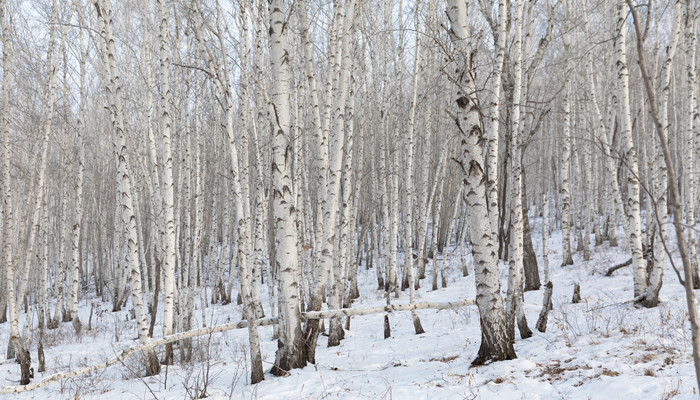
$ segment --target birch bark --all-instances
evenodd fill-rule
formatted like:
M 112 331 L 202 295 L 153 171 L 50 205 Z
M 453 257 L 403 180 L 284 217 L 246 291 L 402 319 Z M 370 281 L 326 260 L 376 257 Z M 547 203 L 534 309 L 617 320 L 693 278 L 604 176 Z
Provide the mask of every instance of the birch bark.
M 523 257 L 524 253 L 523 242 L 524 238 L 523 229 L 522 182 L 522 152 L 520 136 L 521 127 L 522 75 L 522 68 L 523 52 L 522 48 L 523 20 L 523 14 L 524 4 L 523 0 L 515 0 L 516 13 L 513 22 L 515 27 L 514 58 L 513 70 L 514 80 L 513 102 L 511 116 L 512 120 L 511 133 L 511 181 L 511 215 L 510 262 L 508 286 L 508 299 L 506 308 L 507 322 L 509 326 L 509 335 L 514 339 L 514 330 L 516 314 L 521 337 L 525 339 L 533 335 L 528 327 L 523 310 Z
M 413 207 L 414 192 L 413 183 L 415 178 L 413 169 L 414 147 L 415 116 L 416 112 L 419 76 L 422 71 L 421 46 L 420 24 L 421 16 L 421 2 L 418 0 L 415 5 L 416 11 L 416 44 L 414 52 L 414 65 L 413 88 L 407 134 L 406 166 L 407 174 L 406 182 L 405 231 L 405 244 L 404 261 L 405 267 L 408 273 L 408 282 L 410 302 L 415 302 L 415 280 L 413 256 Z M 413 326 L 416 334 L 421 334 L 425 332 L 421 324 L 420 319 L 415 309 L 412 313 Z
M 469 36 L 466 3 L 459 0 L 447 0 L 447 14 L 450 24 L 450 37 L 458 52 L 456 101 L 457 105 L 455 122 L 462 142 L 462 162 L 468 207 L 467 216 L 471 231 L 472 249 L 475 266 L 476 300 L 480 315 L 481 331 L 481 343 L 478 355 L 472 364 L 479 365 L 489 361 L 506 360 L 516 358 L 512 343 L 512 338 L 508 335 L 500 288 L 498 265 L 486 201 L 486 179 L 482 154 L 483 145 L 478 108 L 475 98 L 476 86 L 472 76 L 473 66 L 470 61 L 468 44 Z
M 632 128 L 629 89 L 629 74 L 627 66 L 626 41 L 626 14 L 623 0 L 617 2 L 616 13 L 616 25 L 617 33 L 615 43 L 615 59 L 618 77 L 618 92 L 620 109 L 622 149 L 629 170 L 626 174 L 626 178 L 628 190 L 626 201 L 627 206 L 626 213 L 628 229 L 627 234 L 632 255 L 632 261 L 634 289 L 634 298 L 646 292 L 647 288 L 647 280 L 642 248 L 641 217 L 639 177 L 639 170 L 636 150 L 633 142 L 631 128 Z
M 269 11 L 270 59 L 273 82 L 271 96 L 274 113 L 272 122 L 273 126 L 272 159 L 273 191 L 274 200 L 273 207 L 276 229 L 275 234 L 277 255 L 276 259 L 279 276 L 279 300 L 280 336 L 274 365 L 270 373 L 277 375 L 283 375 L 293 368 L 302 368 L 306 363 L 301 325 L 301 315 L 297 276 L 298 260 L 297 247 L 296 212 L 292 190 L 292 169 L 290 152 L 293 140 L 290 136 L 290 109 L 289 54 L 287 48 L 286 8 L 284 0 L 270 0 Z
M 661 146 L 667 145 L 655 141 L 658 184 L 659 188 L 656 209 L 658 214 L 656 234 L 658 235 L 655 242 L 653 267 L 648 278 L 649 284 L 646 290 L 646 294 L 643 304 L 648 307 L 657 306 L 659 293 L 662 285 L 663 269 L 665 258 L 664 242 L 667 238 L 666 231 L 668 220 L 667 203 L 668 181 L 667 170 Z M 680 0 L 675 0 L 674 5 L 675 15 L 673 29 L 673 34 L 670 44 L 666 48 L 666 57 L 662 69 L 662 75 L 661 100 L 659 106 L 660 121 L 666 138 L 669 138 L 669 128 L 670 124 L 668 114 L 673 63 L 676 50 L 680 38 L 683 13 Z
M 173 161 L 171 141 L 171 115 L 170 106 L 172 99 L 170 88 L 170 61 L 168 44 L 169 36 L 169 17 L 164 0 L 157 0 L 159 26 L 158 30 L 160 73 L 160 107 L 161 113 L 159 121 L 164 164 L 163 169 L 162 202 L 164 214 L 163 218 L 165 233 L 165 252 L 162 272 L 163 278 L 163 296 L 164 300 L 163 317 L 163 336 L 173 334 L 174 310 L 175 271 L 176 255 L 179 251 L 177 247 L 177 238 L 175 233 Z M 165 354 L 162 362 L 167 365 L 172 365 L 173 359 L 173 352 L 172 343 L 165 345 Z
M 108 62 L 103 66 L 104 74 L 107 79 L 105 86 L 108 92 L 110 111 L 113 115 L 116 152 L 118 163 L 118 198 L 119 216 L 126 229 L 127 248 L 126 253 L 126 263 L 129 273 L 132 301 L 138 326 L 138 335 L 141 342 L 145 344 L 151 343 L 151 339 L 148 335 L 148 326 L 145 313 L 141 288 L 141 270 L 139 264 L 139 260 L 134 203 L 132 193 L 132 185 L 127 158 L 127 147 L 120 80 L 116 67 L 116 56 L 112 25 L 112 10 L 107 0 L 96 0 L 94 3 L 100 24 L 102 40 L 106 42 L 104 59 Z M 146 376 L 158 375 L 160 368 L 156 354 L 151 347 L 151 351 L 147 351 Z

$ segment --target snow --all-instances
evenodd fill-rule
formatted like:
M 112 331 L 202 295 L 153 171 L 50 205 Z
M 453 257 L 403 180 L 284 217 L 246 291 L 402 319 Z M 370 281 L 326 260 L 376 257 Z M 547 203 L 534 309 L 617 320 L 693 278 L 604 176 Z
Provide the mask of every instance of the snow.
M 607 242 L 592 250 L 591 260 L 585 263 L 577 253 L 574 266 L 561 268 L 561 233 L 556 230 L 548 242 L 551 274 L 554 286 L 553 305 L 545 334 L 533 329 L 542 305 L 543 289 L 525 293 L 525 311 L 534 336 L 524 341 L 517 336 L 515 347 L 518 359 L 470 368 L 480 344 L 479 316 L 474 305 L 448 311 L 418 310 L 426 334 L 415 335 L 409 311 L 390 314 L 391 338 L 383 340 L 383 314 L 355 317 L 340 346 L 327 349 L 325 335 L 319 338 L 316 364 L 292 371 L 285 377 L 264 376 L 266 380 L 256 385 L 248 385 L 247 331 L 242 329 L 196 338 L 192 362 L 164 368 L 159 376 L 143 378 L 138 356 L 110 368 L 52 384 L 24 394 L 8 395 L 2 399 L 190 399 L 206 380 L 209 399 L 631 399 L 696 399 L 695 380 L 683 289 L 667 261 L 659 308 L 645 309 L 625 302 L 633 297 L 631 268 L 620 269 L 611 277 L 602 276 L 608 268 L 629 258 L 623 231 L 618 230 L 618 248 L 609 248 Z M 44 334 L 47 372 L 36 374 L 35 381 L 55 373 L 103 362 L 136 343 L 135 322 L 124 322 L 128 312 L 93 314 L 93 330 L 76 337 L 69 323 Z M 448 253 L 448 288 L 430 291 L 430 277 L 422 281 L 416 301 L 448 301 L 474 297 L 473 275 L 461 277 L 458 250 Z M 360 298 L 352 305 L 357 309 L 385 304 L 383 293 L 376 290 L 376 271 L 359 268 Z M 240 320 L 241 307 L 234 305 L 211 305 L 206 311 L 208 326 Z M 277 345 L 270 326 L 259 328 L 265 370 L 270 370 Z M 0 384 L 13 386 L 19 375 L 19 366 L 13 363 L 0 364 Z M 81 301 L 79 313 L 86 331 L 92 299 Z M 574 281 L 581 284 L 582 303 L 570 304 Z M 537 254 L 541 255 L 539 223 L 533 223 L 533 240 Z M 0 324 L 0 343 L 8 343 L 9 324 Z M 37 334 L 32 334 L 32 355 L 35 369 Z M 502 263 L 502 288 L 505 292 L 507 267 Z M 408 292 L 404 293 L 394 302 L 408 302 Z M 163 332 L 157 327 L 154 336 L 159 337 Z M 111 309 L 109 304 L 101 304 L 102 309 Z

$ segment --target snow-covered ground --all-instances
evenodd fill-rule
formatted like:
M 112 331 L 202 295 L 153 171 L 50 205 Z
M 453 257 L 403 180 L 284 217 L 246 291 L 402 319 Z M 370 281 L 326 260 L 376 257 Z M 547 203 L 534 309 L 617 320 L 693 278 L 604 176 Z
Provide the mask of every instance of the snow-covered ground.
M 630 267 L 617 271 L 612 278 L 602 276 L 606 269 L 629 258 L 623 232 L 618 232 L 620 247 L 609 248 L 607 242 L 593 250 L 589 263 L 574 255 L 575 266 L 561 269 L 561 237 L 557 231 L 549 241 L 554 306 L 545 334 L 533 329 L 542 305 L 543 290 L 525 293 L 525 310 L 534 336 L 523 341 L 518 337 L 515 344 L 518 359 L 479 367 L 469 367 L 481 343 L 478 314 L 474 305 L 450 311 L 418 311 L 426 334 L 415 335 L 409 311 L 390 314 L 391 338 L 383 339 L 383 313 L 355 318 L 339 347 L 327 348 L 325 336 L 320 337 L 316 364 L 292 372 L 286 377 L 266 376 L 266 380 L 256 385 L 248 385 L 247 330 L 239 329 L 196 339 L 193 363 L 165 368 L 159 376 L 143 378 L 138 357 L 102 371 L 54 383 L 26 394 L 0 396 L 4 399 L 189 399 L 205 386 L 210 399 L 634 399 L 689 399 L 697 397 L 683 290 L 667 261 L 661 306 L 647 310 L 625 302 L 633 297 Z M 127 312 L 114 313 L 107 311 L 93 314 L 93 330 L 76 337 L 70 324 L 44 334 L 47 372 L 37 373 L 35 379 L 108 360 L 136 342 L 134 321 L 125 322 Z M 474 297 L 473 273 L 462 279 L 457 251 L 448 260 L 448 288 L 430 291 L 430 278 L 424 280 L 417 293 L 419 301 L 448 301 Z M 384 304 L 383 294 L 376 290 L 376 271 L 360 269 L 360 298 L 353 305 L 356 309 Z M 239 305 L 214 305 L 206 309 L 207 327 L 239 320 L 241 312 Z M 271 367 L 277 345 L 270 326 L 260 328 L 265 370 Z M 0 385 L 15 385 L 19 375 L 19 366 L 10 362 L 0 365 Z M 80 315 L 86 330 L 92 299 L 81 302 Z M 582 303 L 570 304 L 574 282 L 580 282 Z M 9 326 L 0 324 L 0 344 L 8 342 Z M 533 235 L 536 251 L 541 254 L 539 231 Z M 36 360 L 36 341 L 32 342 L 32 360 Z M 502 284 L 505 291 L 506 267 L 502 267 Z M 397 302 L 408 302 L 407 291 Z M 110 310 L 110 305 L 102 304 L 102 310 Z

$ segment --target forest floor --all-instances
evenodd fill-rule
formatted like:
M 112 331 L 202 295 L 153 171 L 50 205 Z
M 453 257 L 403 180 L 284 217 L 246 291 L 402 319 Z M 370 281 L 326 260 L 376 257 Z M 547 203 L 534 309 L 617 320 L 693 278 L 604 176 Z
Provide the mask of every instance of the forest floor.
M 383 339 L 383 313 L 353 318 L 340 347 L 326 348 L 326 336 L 320 336 L 316 364 L 292 371 L 285 378 L 266 374 L 263 383 L 248 385 L 247 330 L 242 329 L 196 338 L 192 363 L 173 365 L 156 377 L 141 378 L 143 365 L 137 356 L 115 366 L 91 374 L 53 383 L 28 393 L 0 397 L 4 399 L 191 399 L 205 390 L 210 399 L 612 399 L 691 399 L 697 396 L 683 289 L 667 261 L 659 308 L 644 309 L 626 302 L 632 298 L 632 279 L 630 266 L 617 271 L 611 278 L 603 276 L 609 267 L 629 259 L 623 231 L 618 232 L 620 247 L 609 248 L 607 243 L 592 249 L 591 261 L 584 262 L 578 253 L 572 266 L 561 268 L 561 236 L 558 231 L 549 239 L 551 274 L 554 287 L 553 306 L 545 334 L 533 329 L 542 305 L 543 290 L 525 292 L 525 311 L 534 336 L 524 340 L 517 337 L 515 347 L 518 359 L 477 367 L 469 367 L 480 345 L 479 317 L 475 305 L 447 311 L 424 310 L 418 312 L 426 334 L 414 334 L 410 311 L 390 314 L 391 338 Z M 100 305 L 92 320 L 93 330 L 76 337 L 70 323 L 44 334 L 47 372 L 36 374 L 35 381 L 60 372 L 105 361 L 137 342 L 134 321 L 125 322 L 127 312 L 111 313 L 109 305 L 90 299 L 81 301 L 80 315 L 86 332 L 91 302 Z M 449 301 L 475 297 L 473 270 L 467 278 L 461 277 L 459 252 L 447 253 L 448 288 L 430 291 L 431 278 L 422 281 L 417 293 L 418 301 Z M 385 304 L 382 292 L 377 291 L 375 270 L 360 270 L 360 298 L 353 305 L 354 309 Z M 205 310 L 207 327 L 239 320 L 242 309 L 235 305 L 213 305 Z M 260 328 L 261 348 L 266 372 L 272 365 L 277 345 L 270 326 Z M 19 366 L 13 363 L 0 364 L 0 386 L 15 385 L 19 375 Z M 539 224 L 533 224 L 535 248 L 542 271 Z M 574 281 L 581 284 L 582 303 L 571 304 Z M 0 343 L 7 343 L 10 324 L 1 324 Z M 36 369 L 36 335 L 32 339 L 32 360 Z M 507 268 L 502 264 L 502 287 L 505 292 Z M 395 301 L 408 302 L 408 291 Z M 197 311 L 198 327 L 202 322 L 201 311 Z

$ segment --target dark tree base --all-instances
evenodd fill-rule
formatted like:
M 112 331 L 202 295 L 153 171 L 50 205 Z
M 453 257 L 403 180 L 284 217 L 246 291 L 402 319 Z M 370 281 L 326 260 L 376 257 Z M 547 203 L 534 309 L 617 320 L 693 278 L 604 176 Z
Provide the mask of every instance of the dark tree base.
M 414 310 L 413 315 L 413 321 L 414 327 L 416 334 L 421 334 L 425 333 L 419 318 L 416 312 Z
M 552 303 L 551 299 L 553 291 L 553 285 L 551 281 L 545 285 L 544 297 L 543 302 L 543 306 L 536 324 L 536 329 L 541 332 L 544 333 L 546 330 L 548 315 L 552 308 Z
M 12 346 L 14 350 L 17 361 L 20 365 L 20 375 L 21 373 L 20 382 L 21 385 L 26 385 L 30 383 L 33 376 L 33 370 L 31 367 L 31 358 L 30 354 L 28 350 L 24 349 L 19 338 L 15 336 L 13 336 L 10 341 Z
M 341 340 L 344 338 L 344 331 L 342 327 L 342 322 L 340 317 L 335 317 L 331 319 L 329 331 L 328 347 L 334 347 L 339 345 Z
M 287 376 L 292 369 L 303 368 L 306 364 L 305 346 L 302 338 L 298 335 L 299 339 L 291 343 L 291 348 L 285 348 L 288 346 L 278 339 L 278 348 L 275 363 L 270 371 L 271 374 L 277 376 Z
M 390 337 L 391 335 L 391 331 L 390 326 L 389 319 L 388 315 L 385 315 L 384 318 L 384 339 L 386 339 Z
M 517 359 L 515 352 L 511 343 L 508 341 L 508 346 L 486 346 L 482 343 L 477 356 L 472 362 L 471 366 L 479 366 L 484 365 L 490 362 L 494 362 Z
M 575 283 L 574 286 L 573 294 L 572 299 L 572 303 L 574 303 L 575 304 L 580 302 L 581 300 L 580 291 L 580 287 L 579 283 Z
M 152 348 L 148 350 L 147 349 L 146 354 L 147 359 L 146 362 L 146 376 L 154 376 L 160 374 L 160 364 L 154 350 Z

